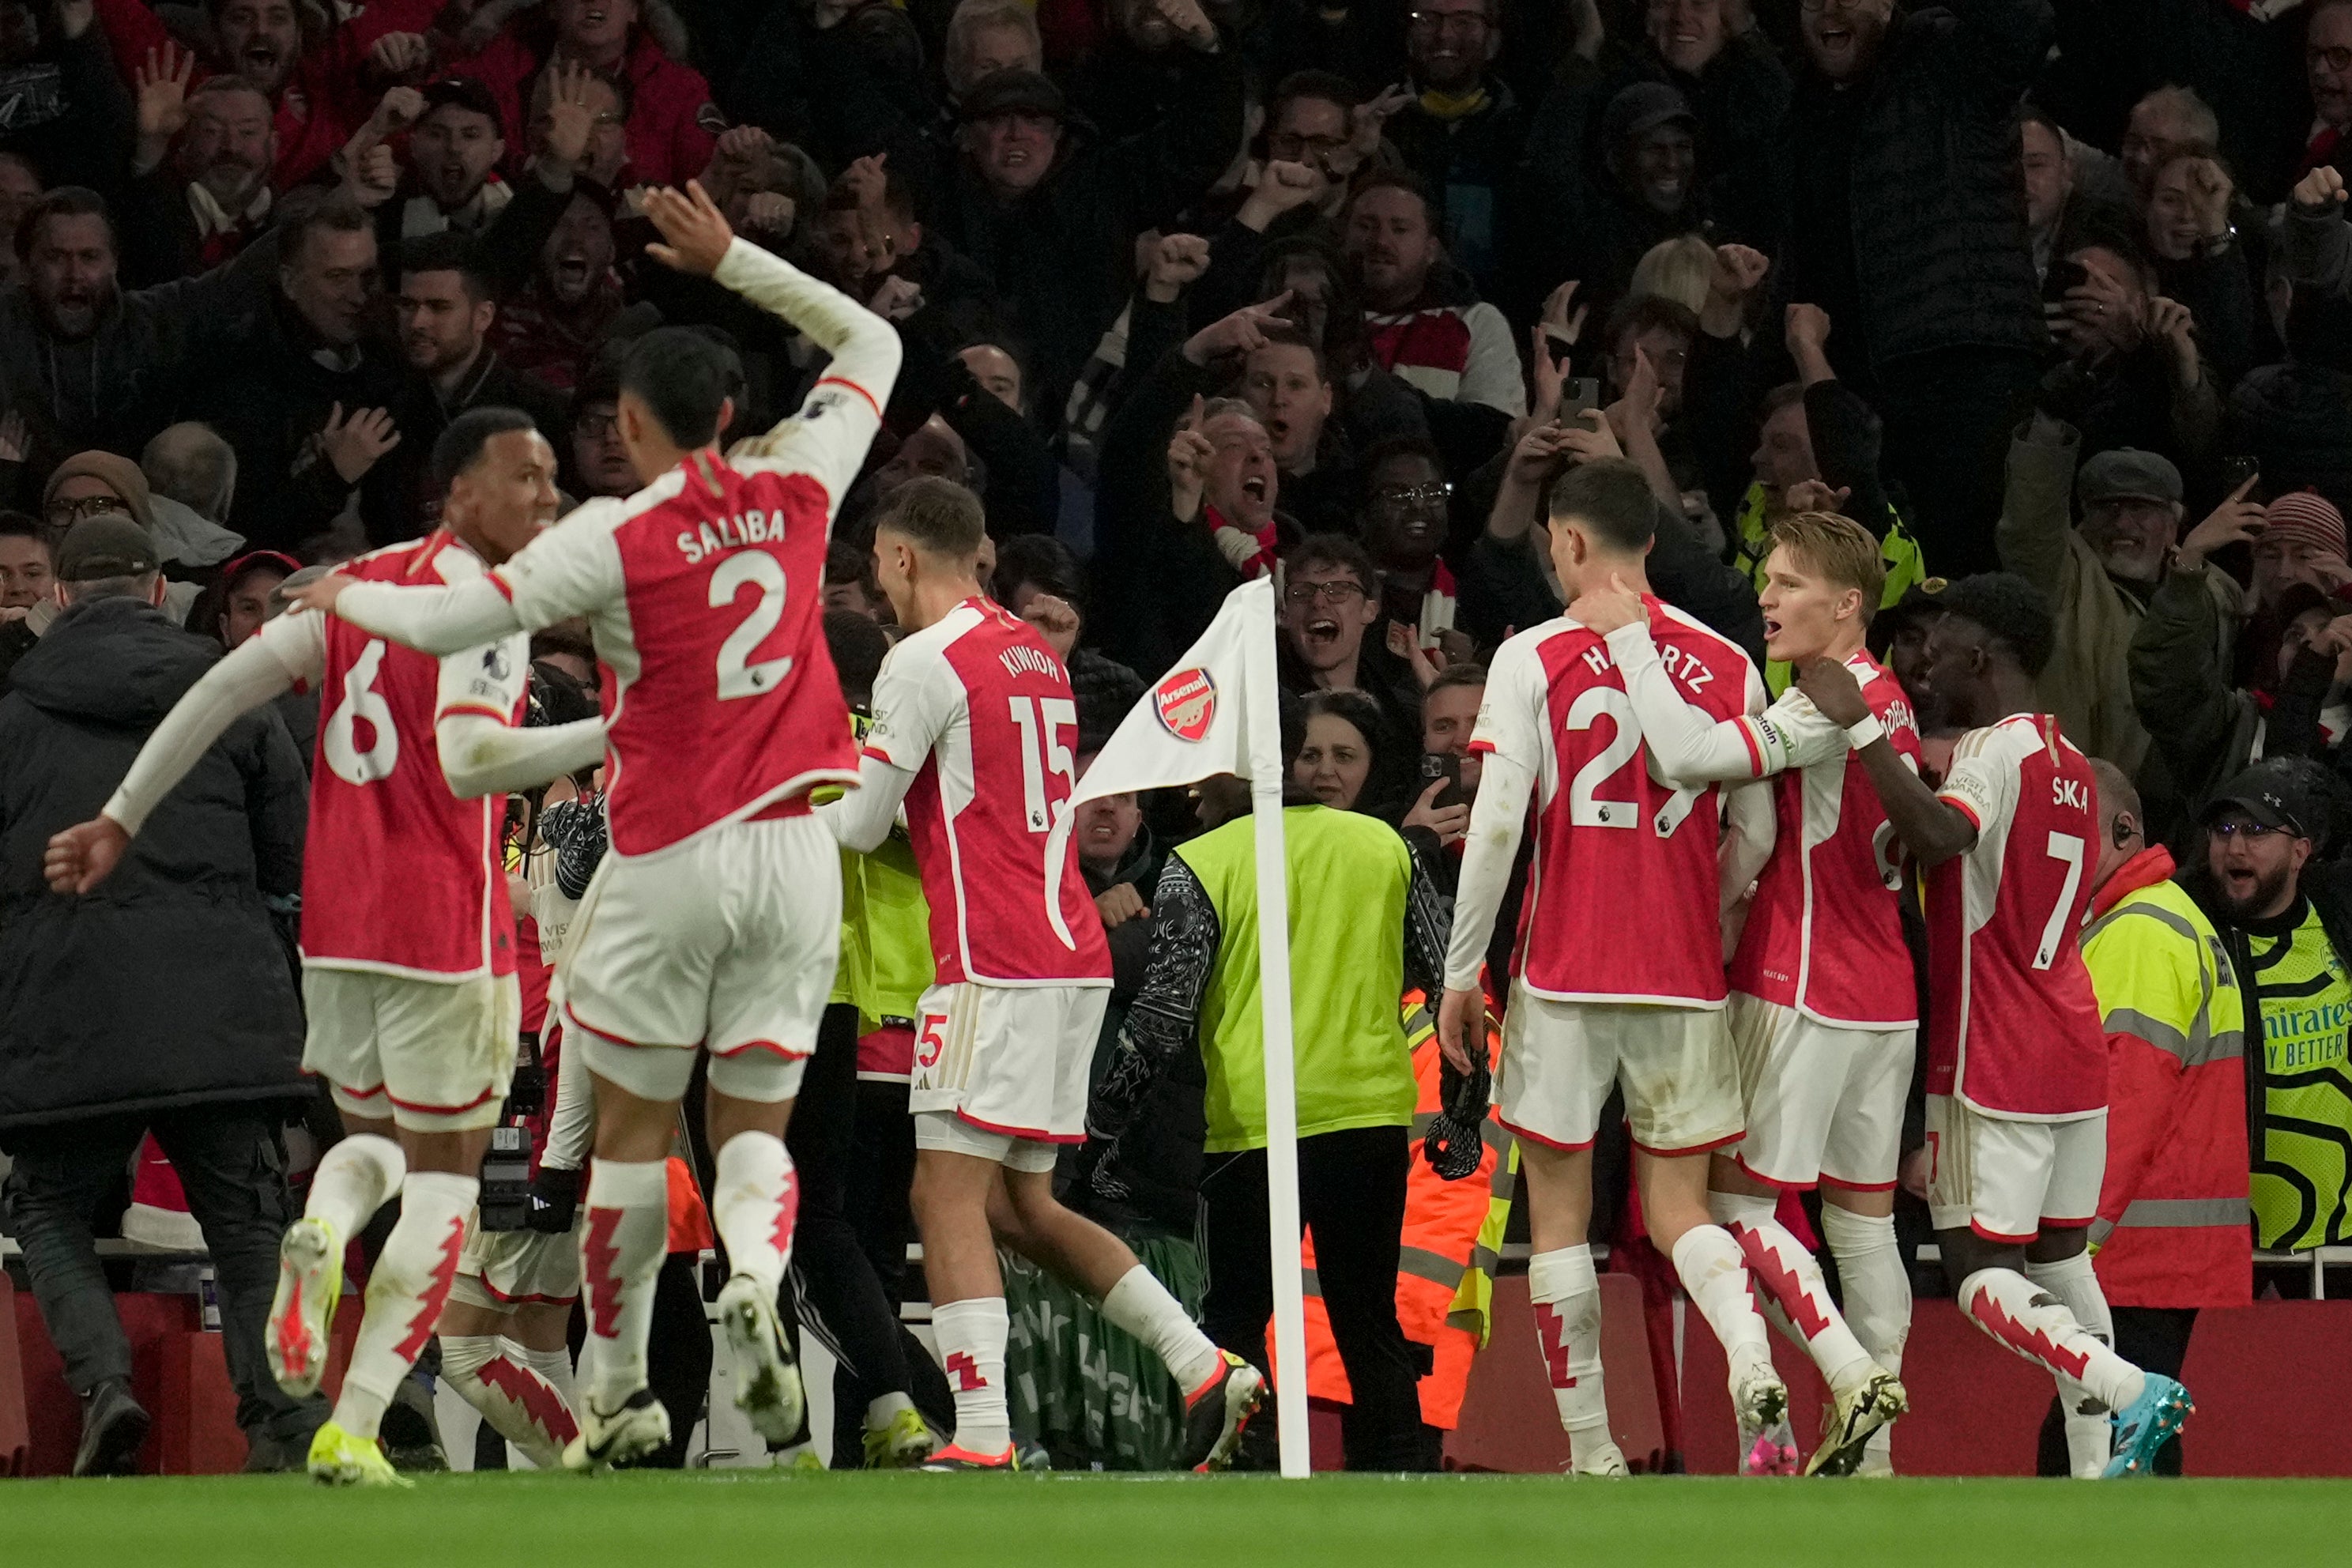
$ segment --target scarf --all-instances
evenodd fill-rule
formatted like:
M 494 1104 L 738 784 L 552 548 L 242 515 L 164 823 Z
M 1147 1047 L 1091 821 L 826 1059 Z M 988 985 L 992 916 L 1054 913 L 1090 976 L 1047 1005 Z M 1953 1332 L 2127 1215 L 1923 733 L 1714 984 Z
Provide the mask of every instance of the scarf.
M 1455 94 L 1434 89 L 1424 89 L 1418 99 L 1419 107 L 1430 117 L 1442 122 L 1450 122 L 1475 115 L 1488 106 L 1490 97 L 1482 82 L 1466 92 Z

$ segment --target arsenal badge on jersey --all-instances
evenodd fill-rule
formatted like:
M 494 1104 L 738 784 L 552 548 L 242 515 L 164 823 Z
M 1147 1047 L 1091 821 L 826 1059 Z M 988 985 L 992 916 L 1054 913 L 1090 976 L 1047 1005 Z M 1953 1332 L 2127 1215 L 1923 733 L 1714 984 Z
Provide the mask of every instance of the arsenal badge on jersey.
M 1151 699 L 1157 717 L 1164 728 L 1177 739 L 1189 742 L 1199 742 L 1207 736 L 1215 717 L 1217 690 L 1214 679 L 1205 668 L 1196 667 L 1171 673 L 1160 680 L 1152 690 Z

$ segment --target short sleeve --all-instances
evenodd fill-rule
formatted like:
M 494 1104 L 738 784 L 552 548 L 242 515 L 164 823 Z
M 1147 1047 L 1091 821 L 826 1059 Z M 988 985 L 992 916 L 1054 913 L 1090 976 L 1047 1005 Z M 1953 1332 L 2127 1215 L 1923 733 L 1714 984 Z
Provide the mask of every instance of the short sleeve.
M 268 619 L 256 634 L 256 639 L 286 670 L 298 690 L 312 691 L 323 676 L 326 659 L 326 616 L 311 611 L 297 610 Z
M 527 626 L 542 626 L 590 612 L 621 597 L 623 591 L 622 565 L 614 531 L 625 517 L 620 502 L 604 499 L 588 502 L 546 531 L 506 563 L 488 571 L 488 579 L 513 605 L 517 617 Z
M 436 691 L 436 720 L 453 713 L 479 714 L 510 725 L 528 684 L 529 638 L 520 634 L 441 658 Z
M 1493 661 L 1470 746 L 1472 752 L 1494 753 L 1528 768 L 1531 775 L 1540 775 L 1543 743 L 1540 727 L 1545 709 L 1546 688 L 1537 638 L 1529 635 L 1505 642 Z
M 910 651 L 910 645 L 901 643 L 887 656 L 876 679 L 871 706 L 873 720 L 864 741 L 863 752 L 908 773 L 919 772 L 951 719 L 954 700 L 961 697 L 961 687 L 948 663 L 929 645 Z
M 1980 836 L 1990 826 L 2005 820 L 2014 807 L 2020 775 L 2015 758 L 2010 752 L 1999 730 L 1986 729 L 1963 737 L 1937 798 L 1967 814 Z

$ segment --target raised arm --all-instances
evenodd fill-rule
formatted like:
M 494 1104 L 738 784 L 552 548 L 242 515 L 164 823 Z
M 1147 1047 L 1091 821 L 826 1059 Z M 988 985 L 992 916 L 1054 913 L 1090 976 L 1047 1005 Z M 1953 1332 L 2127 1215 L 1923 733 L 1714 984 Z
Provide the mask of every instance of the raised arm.
M 1832 659 L 1817 659 L 1799 674 L 1799 688 L 1828 719 L 1845 729 L 1896 834 L 1922 869 L 1940 864 L 1973 848 L 1978 837 L 1978 823 L 1969 814 L 1940 798 L 1900 755 L 1880 730 L 1851 670 Z
M 406 586 L 379 582 L 362 582 L 341 573 L 329 573 L 291 595 L 297 605 L 337 616 L 373 634 L 436 657 L 446 656 L 537 627 L 524 621 L 505 588 L 488 575 L 451 584 Z

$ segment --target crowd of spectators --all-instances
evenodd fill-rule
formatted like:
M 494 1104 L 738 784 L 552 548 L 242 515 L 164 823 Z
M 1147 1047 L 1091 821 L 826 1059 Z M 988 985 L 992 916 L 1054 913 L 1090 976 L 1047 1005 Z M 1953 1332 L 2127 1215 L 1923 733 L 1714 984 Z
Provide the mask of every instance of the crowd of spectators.
M 740 430 L 773 424 L 823 371 L 819 352 L 720 289 L 648 262 L 642 189 L 698 178 L 740 231 L 851 292 L 898 326 L 907 358 L 867 469 L 842 512 L 823 591 L 828 606 L 887 619 L 866 555 L 876 510 L 916 476 L 948 476 L 983 498 L 1003 602 L 1039 625 L 1069 663 L 1090 752 L 1245 580 L 1277 577 L 1283 683 L 1314 700 L 1297 784 L 1323 805 L 1377 815 L 1443 855 L 1465 831 L 1482 658 L 1563 606 L 1541 542 L 1549 483 L 1575 462 L 1629 457 L 1657 497 L 1656 589 L 1763 658 L 1756 586 L 1773 518 L 1842 510 L 1882 538 L 1890 586 L 1873 640 L 1904 671 L 1947 578 L 2006 568 L 2047 593 L 2059 629 L 2041 695 L 2074 741 L 2137 786 L 2140 828 L 2201 876 L 2205 809 L 2251 762 L 2308 757 L 2307 853 L 2327 859 L 2352 731 L 2352 0 L 0 0 L 0 677 L 43 725 L 167 700 L 191 643 L 109 674 L 137 616 L 56 592 L 68 527 L 118 513 L 152 542 L 162 614 L 218 646 L 249 636 L 288 574 L 433 528 L 427 454 L 467 408 L 522 408 L 551 441 L 574 500 L 635 488 L 615 430 L 617 358 L 656 324 L 688 324 L 733 353 Z M 2344 1241 L 2352 1176 L 2324 1137 L 2264 1142 L 2262 1075 L 2250 1073 L 2251 1161 L 2309 1200 L 2263 1237 Z M 1141 912 L 1185 810 L 1149 801 L 1086 861 L 1113 933 Z M 38 784 L 9 785 L 0 944 L 40 920 Z M 182 1103 L 179 1089 L 141 1085 L 71 1101 L 0 1093 L 0 1146 L 80 1114 Z M 275 1055 L 236 1081 L 271 1090 L 299 1031 L 289 999 L 257 981 L 219 1030 L 270 1033 Z M 0 1075 L 36 1058 L 43 980 L 0 977 Z M 2341 1016 L 2294 1112 L 2352 1132 Z M 284 844 L 265 835 L 240 850 L 245 883 L 280 889 Z M 593 648 L 557 633 L 540 650 L 593 682 Z M 241 787 L 254 795 L 283 760 L 256 740 Z M 2261 932 L 2304 906 L 2241 908 L 2198 884 Z M 1920 714 L 1933 764 L 1952 737 L 1932 706 Z M 23 664 L 69 630 L 91 654 Z

